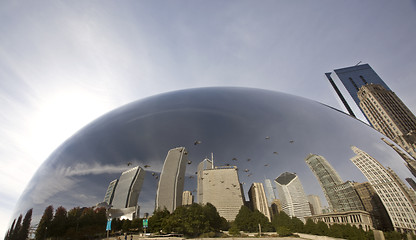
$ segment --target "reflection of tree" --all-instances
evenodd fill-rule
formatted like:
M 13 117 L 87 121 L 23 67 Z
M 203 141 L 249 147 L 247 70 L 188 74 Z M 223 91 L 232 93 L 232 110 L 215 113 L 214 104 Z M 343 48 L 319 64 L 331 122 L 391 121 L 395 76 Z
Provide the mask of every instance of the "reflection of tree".
M 27 239 L 29 231 L 32 215 L 32 209 L 31 209 L 29 210 L 28 210 L 22 222 L 22 215 L 19 216 L 17 221 L 17 223 L 15 218 L 14 220 L 11 227 L 8 231 L 4 239 L 7 240 L 20 240 Z
M 50 236 L 50 232 L 49 234 L 51 222 L 53 218 L 53 209 L 54 211 L 52 204 L 45 209 L 42 217 L 39 223 L 36 231 L 35 238 L 37 240 L 42 240 Z
M 237 227 L 239 230 L 247 232 L 258 232 L 259 230 L 259 223 L 261 226 L 261 228 L 263 232 L 267 232 L 274 231 L 274 229 L 272 225 L 269 221 L 267 217 L 257 210 L 251 211 L 248 207 L 243 205 L 240 209 L 239 212 L 236 217 L 234 223 Z

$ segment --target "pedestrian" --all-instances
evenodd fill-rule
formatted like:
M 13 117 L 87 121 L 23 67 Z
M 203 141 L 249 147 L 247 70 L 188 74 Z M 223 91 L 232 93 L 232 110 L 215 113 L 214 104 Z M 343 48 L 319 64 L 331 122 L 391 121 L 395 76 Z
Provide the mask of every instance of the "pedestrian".
M 125 233 L 125 240 L 127 240 L 128 235 L 129 234 Z
M 133 235 L 131 234 L 130 240 L 133 240 Z

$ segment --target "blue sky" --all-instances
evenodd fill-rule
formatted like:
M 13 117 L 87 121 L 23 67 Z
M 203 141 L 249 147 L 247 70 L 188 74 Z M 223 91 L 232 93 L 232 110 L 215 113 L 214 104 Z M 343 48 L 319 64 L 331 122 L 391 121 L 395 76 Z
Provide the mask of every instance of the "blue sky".
M 134 100 L 160 93 L 179 89 L 212 86 L 236 86 L 261 88 L 295 94 L 339 108 L 340 104 L 324 75 L 333 69 L 351 66 L 359 62 L 368 63 L 412 111 L 416 112 L 415 78 L 416 74 L 416 1 L 360 1 L 140 1 L 1 1 L 0 7 L 0 102 L 2 109 L 0 116 L 0 158 L 3 166 L 0 170 L 0 232 L 5 232 L 16 201 L 39 166 L 57 146 L 85 125 L 106 112 Z

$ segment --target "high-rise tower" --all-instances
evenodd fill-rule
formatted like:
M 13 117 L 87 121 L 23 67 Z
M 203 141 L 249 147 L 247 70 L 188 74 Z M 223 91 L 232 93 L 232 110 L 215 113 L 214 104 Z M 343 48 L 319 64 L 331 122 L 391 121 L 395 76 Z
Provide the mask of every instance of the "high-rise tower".
M 203 179 L 203 171 L 209 169 L 213 169 L 213 161 L 207 158 L 206 157 L 203 161 L 198 164 L 197 173 L 197 199 L 199 204 L 202 204 L 203 202 L 203 183 L 202 185 Z
M 391 139 L 410 154 L 414 158 L 416 158 L 416 118 L 413 114 L 396 95 L 395 93 L 379 84 L 368 84 L 361 87 L 358 92 L 359 105 L 369 121 L 374 128 Z
M 356 147 L 352 146 L 351 148 L 356 155 L 351 160 L 359 169 L 367 179 L 378 195 L 386 209 L 392 223 L 393 227 L 396 231 L 405 232 L 412 231 L 410 232 L 416 233 L 416 213 L 411 203 L 401 188 L 400 185 L 384 166 L 383 166 L 375 159 L 367 153 Z
M 156 196 L 156 204 L 155 208 L 162 210 L 165 208 L 172 213 L 176 208 L 182 204 L 182 197 L 184 186 L 185 175 L 186 165 L 188 161 L 187 156 L 188 153 L 184 147 L 179 147 L 169 150 L 167 155 L 161 173 Z
M 312 215 L 315 215 L 322 214 L 322 207 L 321 202 L 319 196 L 315 195 L 308 195 L 307 197 L 310 205 Z
M 277 178 L 275 180 L 277 187 L 278 194 L 282 204 L 282 210 L 287 214 L 292 217 L 296 217 L 305 222 L 304 216 L 311 216 L 311 213 L 308 201 L 306 196 L 302 185 L 297 175 L 294 173 L 284 172 Z
M 265 179 L 265 191 L 268 203 L 268 204 L 270 207 L 274 199 L 276 199 L 276 197 L 275 193 L 273 189 L 272 183 L 270 179 Z
M 364 210 L 360 199 L 353 186 L 351 182 L 343 182 L 339 175 L 335 170 L 324 157 L 319 155 L 313 154 L 309 154 L 305 159 L 305 161 L 312 171 L 320 184 L 329 205 L 332 210 L 336 212 L 340 212 L 356 210 Z
M 113 197 L 114 199 L 114 194 L 117 184 L 119 180 L 117 179 L 116 179 L 111 182 L 110 183 L 108 187 L 104 198 L 104 203 L 105 201 L 108 205 L 112 205 Z
M 117 185 L 115 188 L 113 200 L 112 202 L 113 208 L 120 209 L 134 207 L 136 207 L 139 196 L 144 179 L 145 171 L 141 167 L 137 166 L 122 173 L 120 177 Z
M 202 172 L 202 176 L 203 198 L 202 204 L 210 203 L 215 206 L 220 216 L 224 217 L 228 221 L 234 221 L 235 218 L 244 202 L 244 197 L 242 187 L 239 181 L 238 172 L 237 167 L 233 166 L 227 166 L 223 167 L 216 167 L 212 169 L 207 169 Z
M 253 210 L 254 208 L 262 213 L 271 221 L 271 217 L 265 192 L 264 188 L 262 183 L 252 183 L 252 184 L 248 192 L 248 194 L 251 204 L 253 206 Z

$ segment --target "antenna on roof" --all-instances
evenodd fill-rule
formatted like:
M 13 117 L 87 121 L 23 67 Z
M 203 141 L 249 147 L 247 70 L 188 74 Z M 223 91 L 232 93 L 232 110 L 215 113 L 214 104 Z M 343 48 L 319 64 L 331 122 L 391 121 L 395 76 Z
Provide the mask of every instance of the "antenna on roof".
M 359 61 L 355 66 L 359 65 L 362 61 Z

